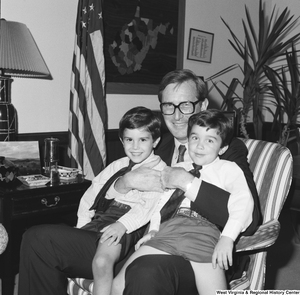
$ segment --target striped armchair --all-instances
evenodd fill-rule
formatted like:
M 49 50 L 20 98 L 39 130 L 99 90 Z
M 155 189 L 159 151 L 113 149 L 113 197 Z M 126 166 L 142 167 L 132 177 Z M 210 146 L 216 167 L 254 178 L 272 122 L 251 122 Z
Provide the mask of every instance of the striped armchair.
M 263 290 L 265 282 L 266 262 L 267 251 L 268 247 L 274 244 L 279 234 L 280 228 L 280 224 L 278 218 L 288 194 L 292 179 L 292 156 L 289 149 L 278 144 L 269 142 L 251 139 L 242 139 L 248 148 L 248 159 L 250 168 L 253 173 L 259 196 L 262 214 L 263 214 L 263 223 L 253 236 L 243 237 L 237 243 L 236 248 L 238 252 L 244 252 L 249 251 L 250 261 L 248 269 L 240 279 L 229 282 L 231 289 L 242 289 Z M 93 281 L 84 279 L 74 278 L 70 278 L 68 286 L 68 294 L 73 295 L 77 294 L 84 295 L 92 295 Z

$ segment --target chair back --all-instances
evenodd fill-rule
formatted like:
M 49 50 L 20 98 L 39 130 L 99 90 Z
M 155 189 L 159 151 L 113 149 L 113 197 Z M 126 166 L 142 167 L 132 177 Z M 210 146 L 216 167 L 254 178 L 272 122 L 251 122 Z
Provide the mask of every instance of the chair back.
M 261 210 L 263 217 L 263 223 L 260 229 L 260 234 L 257 235 L 257 247 L 252 249 L 261 249 L 250 252 L 250 263 L 247 271 L 242 278 L 230 283 L 231 289 L 239 289 L 264 290 L 265 280 L 266 264 L 267 248 L 276 241 L 279 233 L 280 227 L 278 220 L 279 216 L 287 197 L 291 185 L 292 179 L 293 158 L 289 149 L 277 143 L 268 142 L 260 140 L 250 139 L 241 139 L 248 148 L 248 160 L 258 192 Z M 247 237 L 242 241 L 247 245 Z M 237 245 L 238 247 L 242 239 Z
M 259 196 L 261 211 L 263 215 L 263 223 L 278 218 L 288 194 L 292 179 L 292 169 L 293 163 L 292 156 L 289 149 L 277 143 L 262 141 L 263 140 L 247 139 L 240 139 L 246 144 L 248 151 L 248 161 L 252 172 Z

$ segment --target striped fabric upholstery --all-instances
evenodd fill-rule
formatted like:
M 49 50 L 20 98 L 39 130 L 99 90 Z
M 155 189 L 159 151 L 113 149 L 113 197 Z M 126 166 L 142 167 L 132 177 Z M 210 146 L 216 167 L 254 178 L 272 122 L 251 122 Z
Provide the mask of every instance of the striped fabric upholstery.
M 230 282 L 230 289 L 243 289 L 260 290 L 264 289 L 265 280 L 267 248 L 276 242 L 280 229 L 278 218 L 287 196 L 292 180 L 292 156 L 289 149 L 278 144 L 252 139 L 242 139 L 248 148 L 248 159 L 251 171 L 253 172 L 254 180 L 256 184 L 259 196 L 261 208 L 263 215 L 263 223 L 254 235 L 249 237 L 242 237 L 237 244 L 236 248 L 238 252 L 254 250 L 257 250 L 255 254 L 250 254 L 250 262 L 248 270 L 243 275 L 240 279 Z M 69 279 L 68 294 L 73 295 L 91 295 L 92 287 L 92 281 L 84 279 Z
M 69 277 L 69 280 L 67 293 L 71 295 L 92 295 L 93 283 L 93 281 L 91 280 L 79 278 L 70 279 Z
M 280 225 L 278 218 L 288 194 L 292 179 L 292 156 L 289 150 L 281 145 L 274 143 L 250 139 L 242 139 L 248 148 L 248 161 L 257 187 L 263 218 L 263 223 L 254 235 L 249 237 L 242 237 L 239 241 L 236 246 L 238 252 L 253 250 L 260 250 L 256 253 L 250 255 L 250 264 L 248 269 L 241 279 L 230 282 L 231 289 L 240 289 L 263 290 L 265 282 L 267 248 L 276 242 L 280 229 Z

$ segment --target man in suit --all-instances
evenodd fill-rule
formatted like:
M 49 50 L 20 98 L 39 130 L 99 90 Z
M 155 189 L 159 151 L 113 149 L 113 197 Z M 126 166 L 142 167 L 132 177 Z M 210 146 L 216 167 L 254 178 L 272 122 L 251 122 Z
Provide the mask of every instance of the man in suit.
M 184 146 L 186 151 L 187 147 L 187 130 L 188 120 L 191 115 L 208 108 L 207 91 L 205 83 L 190 70 L 176 70 L 167 74 L 162 80 L 158 94 L 160 106 L 165 123 L 170 133 L 166 133 L 155 152 L 170 166 L 174 165 L 180 159 L 186 161 L 190 160 L 187 152 L 182 155 L 180 146 Z M 193 271 L 189 262 L 181 257 L 169 255 L 149 255 L 138 258 L 127 268 L 124 295 L 158 295 L 172 294 L 193 295 L 197 294 Z M 253 214 L 253 221 L 243 235 L 252 235 L 260 222 L 261 218 L 257 193 L 254 181 L 247 160 L 247 148 L 240 139 L 234 138 L 227 151 L 220 158 L 236 162 L 244 172 L 250 190 L 254 199 L 255 207 Z M 160 177 L 158 172 L 152 170 L 147 167 L 127 174 L 116 182 L 115 189 L 123 193 L 134 188 L 145 190 L 159 186 Z M 195 192 L 189 192 L 189 196 L 196 206 L 198 213 L 207 212 L 205 217 L 213 221 L 219 217 L 214 215 L 213 206 L 218 206 L 218 201 L 214 204 L 209 204 L 209 208 L 204 208 L 207 200 L 213 196 L 217 200 L 228 197 L 227 192 L 203 181 Z M 193 181 L 193 176 L 183 169 L 167 167 L 162 173 L 162 181 L 164 186 L 168 188 L 180 188 L 186 192 L 189 184 Z M 239 269 L 234 269 L 228 276 L 240 276 L 247 262 L 247 257 L 239 258 Z M 203 274 L 203 281 L 208 284 L 213 284 L 208 275 L 209 271 Z
M 20 254 L 19 283 L 19 295 L 59 294 L 66 295 L 67 277 L 79 277 L 92 279 L 92 260 L 96 251 L 96 245 L 95 232 L 54 224 L 56 225 L 41 225 L 28 229 L 23 237 Z M 168 102 L 171 109 L 174 102 L 174 115 L 164 115 L 166 124 L 172 135 L 167 135 L 157 151 L 171 165 L 178 160 L 179 154 L 175 147 L 179 143 L 185 143 L 187 120 L 191 114 L 207 108 L 206 88 L 204 83 L 188 70 L 179 70 L 169 74 L 163 79 L 159 96 L 162 103 Z M 196 294 L 194 276 L 190 263 L 179 257 L 167 255 L 144 256 L 142 261 L 137 260 L 129 266 L 127 281 L 129 287 L 125 288 L 125 293 L 130 295 L 147 294 L 157 295 L 162 294 Z M 132 189 L 136 189 L 144 191 L 163 191 L 161 175 L 165 186 L 170 187 L 182 186 L 185 190 L 186 183 L 190 182 L 189 174 L 181 170 L 169 168 L 163 173 L 150 169 L 158 163 L 152 162 L 145 167 L 136 169 L 122 177 L 111 188 L 121 193 L 125 193 Z M 254 198 L 256 193 L 255 186 L 247 162 L 247 148 L 237 139 L 231 143 L 227 153 L 227 158 L 235 161 L 244 171 Z M 201 198 L 209 197 L 212 193 L 217 196 L 228 196 L 227 192 L 203 182 L 197 189 L 195 203 L 201 203 Z M 89 191 L 96 196 L 99 191 L 92 185 Z M 250 225 L 251 233 L 256 226 L 256 221 Z M 186 161 L 187 152 L 182 156 Z

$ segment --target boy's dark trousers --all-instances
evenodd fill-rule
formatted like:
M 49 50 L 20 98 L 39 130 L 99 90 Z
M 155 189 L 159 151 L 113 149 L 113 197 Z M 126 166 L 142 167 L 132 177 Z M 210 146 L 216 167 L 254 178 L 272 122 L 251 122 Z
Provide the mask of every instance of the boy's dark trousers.
M 92 261 L 97 249 L 97 243 L 99 236 L 97 232 L 93 231 L 74 228 L 66 225 L 39 225 L 29 229 L 24 233 L 21 248 L 21 254 L 19 270 L 19 281 L 18 294 L 21 295 L 66 295 L 67 285 L 67 278 L 78 277 L 82 278 L 93 279 L 92 268 Z M 123 253 L 128 257 L 131 253 L 132 246 L 128 245 Z M 134 238 L 138 240 L 142 235 L 145 229 L 144 226 Z M 125 259 L 117 264 L 115 269 L 118 271 L 124 263 Z M 117 220 L 119 217 L 115 212 L 119 212 L 120 216 L 124 215 L 117 209 L 113 214 Z M 107 225 L 104 221 L 102 228 Z

